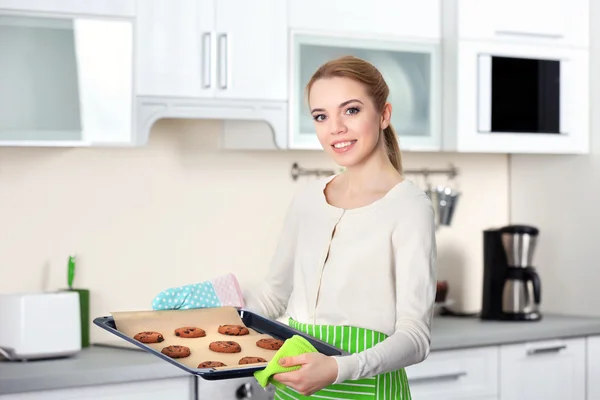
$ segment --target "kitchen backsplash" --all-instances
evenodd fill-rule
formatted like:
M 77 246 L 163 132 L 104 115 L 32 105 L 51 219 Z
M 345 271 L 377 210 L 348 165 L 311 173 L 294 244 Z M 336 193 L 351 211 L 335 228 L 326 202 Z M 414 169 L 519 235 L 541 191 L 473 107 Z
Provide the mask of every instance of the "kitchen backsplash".
M 241 152 L 218 150 L 220 121 L 163 120 L 154 125 L 148 147 L 131 149 L 64 149 L 0 148 L 0 292 L 52 289 L 66 287 L 66 266 L 69 253 L 78 255 L 76 286 L 91 289 L 91 316 L 107 315 L 116 310 L 148 309 L 154 295 L 166 288 L 204 280 L 226 272 L 235 272 L 243 286 L 261 282 L 270 261 L 287 207 L 294 192 L 308 177 L 293 181 L 289 175 L 293 161 L 306 168 L 334 168 L 322 152 L 300 151 L 275 152 L 271 151 Z M 471 312 L 479 310 L 481 288 L 482 230 L 508 222 L 508 164 L 506 155 L 407 153 L 404 157 L 405 168 L 446 168 L 451 162 L 459 168 L 458 187 L 463 191 L 452 226 L 438 230 L 439 278 L 449 280 L 451 297 L 457 311 Z M 101 330 L 92 329 L 91 340 L 104 340 Z M 446 184 L 446 177 L 432 176 L 432 182 Z M 411 180 L 423 185 L 421 177 L 409 176 Z

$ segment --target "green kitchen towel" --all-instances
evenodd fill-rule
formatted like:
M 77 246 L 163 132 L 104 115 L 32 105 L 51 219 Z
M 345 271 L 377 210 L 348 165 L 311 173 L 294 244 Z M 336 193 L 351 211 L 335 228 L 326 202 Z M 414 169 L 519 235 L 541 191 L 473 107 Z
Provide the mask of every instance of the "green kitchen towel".
M 256 371 L 254 375 L 260 385 L 264 388 L 270 383 L 281 389 L 286 386 L 272 379 L 274 374 L 292 371 L 302 368 L 301 366 L 283 367 L 279 364 L 279 360 L 284 357 L 294 356 L 306 353 L 317 352 L 316 348 L 306 339 L 303 336 L 295 335 L 288 339 L 287 339 L 268 364 L 264 370 Z

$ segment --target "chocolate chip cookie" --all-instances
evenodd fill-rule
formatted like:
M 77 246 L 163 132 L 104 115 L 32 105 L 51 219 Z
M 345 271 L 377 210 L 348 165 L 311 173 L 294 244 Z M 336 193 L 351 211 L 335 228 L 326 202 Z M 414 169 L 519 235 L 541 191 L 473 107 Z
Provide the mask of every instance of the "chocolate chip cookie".
M 239 365 L 250 364 L 252 364 L 266 362 L 268 361 L 260 357 L 244 357 L 239 360 Z
M 225 353 L 237 353 L 241 352 L 241 347 L 238 342 L 230 341 L 216 341 L 209 344 L 209 349 L 216 352 Z
M 165 340 L 162 334 L 158 332 L 150 331 L 145 331 L 143 332 L 137 333 L 134 337 L 134 339 L 140 342 L 145 343 L 159 343 Z
M 206 332 L 203 329 L 195 327 L 183 327 L 175 329 L 174 334 L 179 337 L 186 338 L 197 338 L 206 336 Z
M 174 358 L 184 358 L 190 356 L 191 352 L 189 348 L 185 346 L 177 345 L 172 345 L 166 347 L 161 350 L 161 352 L 169 357 Z
M 209 368 L 222 367 L 227 365 L 219 361 L 204 361 L 198 365 L 198 368 Z
M 266 339 L 261 339 L 256 342 L 256 345 L 261 348 L 271 350 L 278 350 L 282 347 L 283 343 L 283 341 L 278 339 L 270 338 L 264 338 Z
M 247 335 L 249 334 L 249 330 L 244 326 L 240 325 L 220 325 L 218 329 L 218 332 L 222 334 L 233 336 L 238 336 Z

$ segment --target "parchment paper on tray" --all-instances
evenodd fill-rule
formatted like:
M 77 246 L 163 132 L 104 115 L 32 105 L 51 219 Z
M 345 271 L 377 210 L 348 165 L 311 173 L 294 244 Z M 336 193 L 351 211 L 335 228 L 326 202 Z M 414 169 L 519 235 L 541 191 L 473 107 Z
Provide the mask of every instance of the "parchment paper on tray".
M 200 363 L 206 361 L 219 361 L 227 365 L 214 369 L 223 370 L 249 366 L 249 364 L 243 365 L 237 364 L 242 357 L 260 357 L 270 362 L 276 351 L 259 348 L 256 343 L 259 339 L 272 337 L 266 334 L 261 334 L 249 328 L 249 334 L 241 336 L 231 336 L 218 333 L 219 324 L 244 325 L 236 309 L 232 307 L 209 308 L 182 310 L 137 311 L 133 312 L 112 312 L 117 330 L 132 338 L 139 332 L 148 331 L 160 332 L 164 338 L 164 342 L 145 344 L 160 352 L 164 347 L 172 345 L 182 345 L 190 348 L 190 356 L 183 358 L 176 358 L 172 360 L 192 368 L 197 368 Z M 225 353 L 215 352 L 209 349 L 209 344 L 214 341 L 235 341 L 241 345 L 241 353 Z M 190 326 L 197 327 L 206 331 L 206 336 L 198 338 L 182 338 L 175 335 L 175 329 Z M 258 363 L 251 366 L 267 365 L 265 363 Z

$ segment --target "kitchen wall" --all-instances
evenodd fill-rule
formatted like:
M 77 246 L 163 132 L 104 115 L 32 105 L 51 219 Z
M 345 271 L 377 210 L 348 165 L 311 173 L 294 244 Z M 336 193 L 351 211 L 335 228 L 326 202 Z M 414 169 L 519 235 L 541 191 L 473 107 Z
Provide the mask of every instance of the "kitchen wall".
M 600 73 L 600 25 L 592 23 L 590 27 L 590 112 L 591 150 L 589 155 L 517 155 L 511 157 L 510 167 L 511 195 L 510 199 L 512 220 L 533 224 L 540 228 L 539 240 L 534 259 L 541 280 L 542 292 L 542 311 L 549 312 L 600 316 L 600 292 L 597 287 L 600 279 L 598 240 L 596 236 L 599 230 L 600 220 L 597 214 L 600 195 Z M 600 2 L 590 2 L 592 22 L 600 20 Z
M 243 285 L 256 284 L 262 279 L 275 246 L 283 217 L 293 193 L 308 177 L 295 182 L 290 178 L 290 166 L 296 161 L 305 168 L 334 167 L 321 152 L 219 151 L 220 121 L 163 120 L 154 125 L 148 147 L 132 149 L 40 149 L 0 148 L 0 292 L 62 288 L 66 285 L 66 263 L 68 254 L 78 255 L 76 285 L 92 289 L 92 316 L 106 315 L 115 310 L 148 309 L 154 295 L 166 288 L 204 280 L 226 272 L 234 272 Z M 405 168 L 446 168 L 451 161 L 461 170 L 456 183 L 464 193 L 456 212 L 453 226 L 439 230 L 439 278 L 450 280 L 450 297 L 456 301 L 456 311 L 472 312 L 479 310 L 481 273 L 481 230 L 508 222 L 508 163 L 505 155 L 434 154 L 408 153 L 405 157 Z M 92 328 L 92 340 L 103 340 L 103 332 Z M 433 177 L 434 182 L 446 183 L 446 177 Z M 410 176 L 420 184 L 420 177 Z

